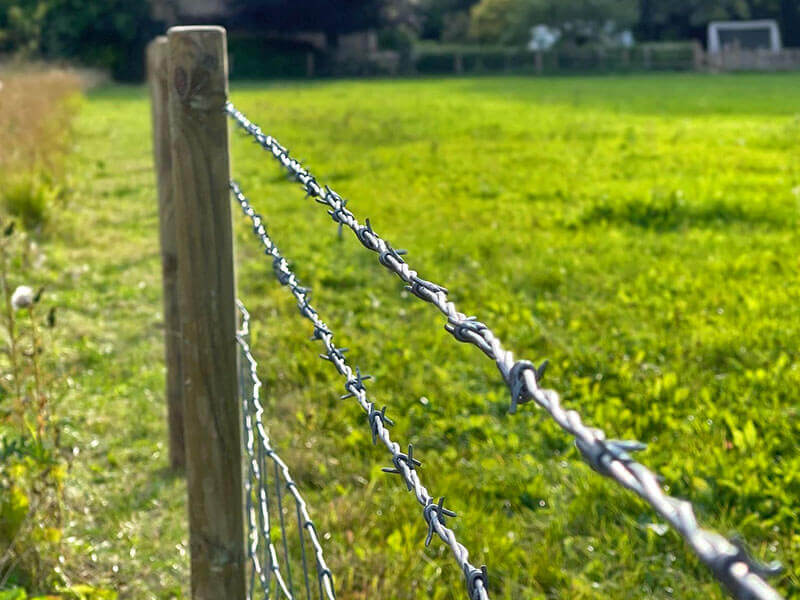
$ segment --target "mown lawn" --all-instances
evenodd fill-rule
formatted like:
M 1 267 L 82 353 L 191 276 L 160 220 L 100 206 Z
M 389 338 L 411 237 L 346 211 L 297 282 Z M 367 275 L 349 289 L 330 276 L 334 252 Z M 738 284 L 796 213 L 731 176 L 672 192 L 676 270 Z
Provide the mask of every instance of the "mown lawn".
M 349 201 L 348 207 L 401 249 L 421 276 L 447 285 L 460 309 L 489 324 L 517 357 L 552 362 L 545 382 L 610 437 L 647 441 L 641 460 L 663 475 L 670 492 L 695 502 L 701 522 L 724 533 L 740 532 L 760 559 L 782 559 L 788 570 L 776 583 L 788 598 L 800 598 L 799 449 L 800 219 L 800 75 L 672 75 L 595 78 L 496 78 L 232 85 L 232 100 Z M 367 388 L 396 421 L 392 435 L 402 444 L 413 441 L 427 488 L 460 514 L 450 522 L 476 564 L 488 564 L 492 598 L 724 598 L 720 588 L 674 532 L 660 533 L 649 507 L 588 469 L 568 438 L 531 404 L 507 416 L 508 394 L 493 364 L 474 348 L 456 343 L 443 329 L 440 314 L 408 294 L 350 234 L 339 240 L 327 214 L 283 175 L 269 156 L 237 133 L 233 135 L 234 175 L 268 222 L 270 234 L 314 293 L 312 301 L 356 364 L 377 378 Z M 78 191 L 51 234 L 51 268 L 78 372 L 60 409 L 72 419 L 64 437 L 74 448 L 70 500 L 82 510 L 69 526 L 65 573 L 120 590 L 120 598 L 172 598 L 187 593 L 188 565 L 184 482 L 167 471 L 159 262 L 147 95 L 143 88 L 113 87 L 93 94 L 82 109 L 73 164 Z M 366 419 L 353 400 L 340 400 L 341 380 L 308 339 L 312 331 L 272 272 L 240 213 L 236 212 L 239 293 L 254 317 L 254 343 L 267 393 L 269 431 L 312 507 L 342 599 L 466 598 L 461 575 L 444 545 L 436 540 L 425 550 L 422 511 L 400 481 L 379 471 L 389 464 L 384 448 L 372 446 Z

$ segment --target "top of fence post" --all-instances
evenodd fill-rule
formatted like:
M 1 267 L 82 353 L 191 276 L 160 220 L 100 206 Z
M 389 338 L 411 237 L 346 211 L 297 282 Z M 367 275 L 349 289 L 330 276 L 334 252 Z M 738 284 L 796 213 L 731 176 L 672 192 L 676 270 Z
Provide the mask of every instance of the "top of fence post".
M 229 187 L 230 174 L 227 118 L 223 110 L 227 97 L 227 57 L 225 31 L 222 27 L 172 27 L 168 32 L 170 61 L 169 70 L 169 112 L 178 258 L 178 283 L 182 338 L 182 374 L 184 381 L 184 412 L 190 533 L 192 598 L 196 600 L 242 600 L 246 598 L 241 427 L 237 372 L 235 285 Z

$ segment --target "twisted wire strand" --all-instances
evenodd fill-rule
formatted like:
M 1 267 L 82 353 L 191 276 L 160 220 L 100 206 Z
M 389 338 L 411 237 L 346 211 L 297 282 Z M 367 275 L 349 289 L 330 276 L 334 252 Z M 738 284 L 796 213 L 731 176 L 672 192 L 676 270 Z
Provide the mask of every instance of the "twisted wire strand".
M 321 543 L 315 526 L 309 514 L 307 505 L 291 475 L 289 468 L 272 447 L 262 419 L 264 411 L 260 398 L 261 381 L 257 374 L 257 363 L 249 346 L 250 330 L 250 315 L 243 304 L 237 300 L 237 306 L 241 316 L 241 328 L 237 333 L 236 340 L 241 352 L 242 387 L 244 392 L 240 394 L 243 405 L 246 453 L 250 459 L 248 470 L 250 474 L 245 483 L 248 525 L 250 541 L 248 552 L 253 569 L 253 575 L 258 577 L 263 591 L 269 598 L 270 586 L 269 572 L 274 573 L 277 589 L 289 600 L 294 598 L 281 573 L 276 550 L 270 534 L 270 516 L 267 496 L 266 469 L 263 461 L 259 461 L 256 455 L 269 458 L 280 473 L 286 488 L 291 494 L 296 506 L 301 539 L 304 545 L 303 529 L 307 534 L 314 552 L 321 595 L 327 600 L 335 600 L 335 591 L 331 572 L 325 560 Z M 258 556 L 259 534 L 264 538 L 267 545 L 269 567 L 265 573 Z M 258 519 L 252 500 L 253 479 L 258 484 L 259 504 Z M 285 528 L 282 524 L 282 539 L 286 540 Z M 305 570 L 305 549 L 303 545 L 303 562 Z M 262 528 L 256 531 L 256 520 Z M 252 598 L 252 582 L 248 598 Z M 245 385 L 252 393 L 246 393 Z
M 631 453 L 646 448 L 639 442 L 607 439 L 603 430 L 583 424 L 580 414 L 573 410 L 566 410 L 561 406 L 559 394 L 555 390 L 539 387 L 546 365 L 546 360 L 537 368 L 528 360 L 514 360 L 513 354 L 505 349 L 492 331 L 483 323 L 458 311 L 454 303 L 449 301 L 447 288 L 422 278 L 406 263 L 401 254 L 375 232 L 367 218 L 363 226 L 346 206 L 346 201 L 329 187 L 320 185 L 312 174 L 273 137 L 266 134 L 228 101 L 224 111 L 259 145 L 269 152 L 304 189 L 308 197 L 323 205 L 334 222 L 351 230 L 364 247 L 377 254 L 380 263 L 407 284 L 407 290 L 418 298 L 435 306 L 448 319 L 444 327 L 456 340 L 474 345 L 495 362 L 511 393 L 510 413 L 515 413 L 518 405 L 532 401 L 544 409 L 563 430 L 575 438 L 575 443 L 582 456 L 594 470 L 635 493 L 646 502 L 680 534 L 717 579 L 739 600 L 780 600 L 781 596 L 765 582 L 764 578 L 778 574 L 781 570 L 779 563 L 761 564 L 750 556 L 740 541 L 727 539 L 715 532 L 699 527 L 691 503 L 664 494 L 654 473 L 631 457 Z
M 231 189 L 243 212 L 252 222 L 254 232 L 264 247 L 266 255 L 272 257 L 274 275 L 281 284 L 288 287 L 295 299 L 300 313 L 313 324 L 313 339 L 323 342 L 326 351 L 320 357 L 332 363 L 340 375 L 344 376 L 346 393 L 342 398 L 354 397 L 366 414 L 374 443 L 380 440 L 391 453 L 393 467 L 384 469 L 388 473 L 398 474 L 423 508 L 422 515 L 428 527 L 426 547 L 435 533 L 449 547 L 464 576 L 470 600 L 489 600 L 488 589 L 488 578 L 486 567 L 477 568 L 469 562 L 469 552 L 456 538 L 454 531 L 446 526 L 446 517 L 455 517 L 456 513 L 444 507 L 444 497 L 437 502 L 420 481 L 417 469 L 421 464 L 413 455 L 413 446 L 409 444 L 408 453 L 403 453 L 400 445 L 392 440 L 388 428 L 394 422 L 385 414 L 386 406 L 379 410 L 368 397 L 364 383 L 369 377 L 361 374 L 360 370 L 351 368 L 344 356 L 346 349 L 337 347 L 334 343 L 332 332 L 309 303 L 309 290 L 301 286 L 286 260 L 268 234 L 262 217 L 256 213 L 237 183 L 231 181 Z

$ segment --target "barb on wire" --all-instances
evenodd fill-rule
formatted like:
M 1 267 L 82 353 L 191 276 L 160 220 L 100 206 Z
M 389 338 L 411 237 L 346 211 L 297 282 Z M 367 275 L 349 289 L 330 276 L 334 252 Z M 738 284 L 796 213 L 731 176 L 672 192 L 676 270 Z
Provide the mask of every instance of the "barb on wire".
M 254 598 L 256 578 L 265 598 L 270 598 L 273 576 L 276 596 L 292 600 L 300 598 L 299 592 L 295 595 L 288 545 L 288 538 L 282 503 L 282 487 L 292 496 L 295 506 L 305 593 L 306 600 L 312 597 L 305 543 L 307 537 L 314 552 L 319 598 L 335 600 L 335 591 L 331 572 L 326 563 L 319 537 L 304 500 L 292 478 L 288 467 L 273 449 L 262 422 L 263 408 L 260 398 L 261 382 L 257 374 L 257 363 L 249 347 L 250 329 L 250 315 L 242 303 L 237 300 L 242 326 L 236 337 L 240 352 L 239 382 L 245 438 L 245 448 L 248 461 L 245 482 L 246 516 L 248 528 L 248 543 L 247 552 L 251 567 L 251 575 L 248 591 L 248 600 Z M 284 553 L 285 567 L 281 569 L 271 530 L 270 494 L 267 469 L 268 460 L 273 463 L 275 489 L 278 505 L 277 510 Z
M 443 498 L 436 505 L 432 496 L 422 484 L 416 469 L 422 463 L 413 456 L 413 449 L 410 444 L 408 454 L 402 453 L 400 445 L 392 440 L 387 427 L 393 423 L 385 414 L 386 408 L 377 411 L 368 397 L 364 382 L 368 377 L 361 374 L 359 370 L 351 368 L 344 356 L 345 349 L 336 347 L 333 340 L 333 333 L 309 304 L 308 299 L 309 289 L 300 286 L 294 273 L 268 234 L 263 218 L 256 213 L 239 186 L 231 181 L 231 189 L 243 212 L 252 222 L 254 232 L 264 247 L 266 255 L 272 257 L 276 277 L 295 297 L 300 313 L 314 325 L 312 340 L 321 341 L 326 349 L 319 357 L 332 363 L 345 380 L 346 397 L 354 397 L 367 416 L 368 423 L 373 435 L 373 443 L 380 439 L 391 454 L 394 467 L 386 470 L 390 473 L 398 474 L 423 508 L 422 514 L 428 529 L 427 546 L 434 533 L 449 546 L 464 576 L 470 600 L 488 600 L 488 578 L 485 566 L 477 568 L 469 562 L 469 552 L 456 538 L 454 531 L 446 526 L 444 516 L 455 517 L 455 513 L 442 507 Z
M 474 345 L 494 361 L 509 389 L 511 397 L 509 413 L 515 413 L 518 405 L 533 401 L 548 412 L 560 427 L 575 438 L 576 445 L 582 456 L 594 470 L 636 493 L 681 534 L 700 559 L 709 567 L 715 577 L 739 600 L 780 600 L 781 596 L 764 581 L 764 577 L 780 572 L 777 564 L 761 565 L 740 547 L 716 533 L 699 527 L 691 503 L 664 494 L 654 472 L 631 458 L 630 453 L 643 447 L 640 443 L 608 440 L 602 430 L 585 425 L 577 411 L 563 409 L 557 391 L 540 387 L 546 361 L 537 368 L 530 361 L 516 361 L 487 325 L 458 311 L 454 303 L 449 300 L 447 288 L 421 278 L 389 243 L 376 233 L 368 218 L 363 226 L 347 207 L 344 199 L 327 186 L 323 187 L 301 163 L 290 157 L 288 150 L 271 136 L 266 135 L 229 101 L 224 109 L 235 122 L 282 165 L 292 177 L 301 183 L 307 195 L 326 207 L 331 219 L 340 226 L 349 228 L 364 247 L 377 254 L 380 263 L 407 284 L 407 290 L 417 297 L 435 306 L 447 319 L 445 328 L 456 340 Z

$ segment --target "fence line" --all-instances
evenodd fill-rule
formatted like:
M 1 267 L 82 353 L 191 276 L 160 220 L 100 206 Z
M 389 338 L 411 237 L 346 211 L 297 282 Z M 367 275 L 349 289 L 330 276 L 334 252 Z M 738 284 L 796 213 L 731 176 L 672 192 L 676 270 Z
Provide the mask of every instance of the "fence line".
M 547 412 L 560 427 L 575 438 L 575 443 L 582 456 L 594 470 L 635 493 L 676 529 L 717 579 L 727 587 L 734 597 L 741 599 L 780 600 L 781 596 L 764 581 L 765 577 L 778 574 L 781 569 L 777 564 L 763 565 L 750 556 L 740 542 L 728 540 L 717 533 L 699 527 L 691 503 L 664 494 L 654 473 L 631 457 L 631 453 L 646 448 L 640 442 L 608 439 L 602 430 L 585 425 L 576 410 L 563 410 L 557 391 L 539 387 L 547 362 L 543 362 L 538 368 L 528 360 L 514 360 L 511 352 L 504 349 L 500 341 L 485 324 L 458 311 L 454 303 L 448 300 L 448 291 L 445 287 L 423 279 L 405 262 L 400 253 L 374 231 L 368 219 L 363 226 L 346 206 L 346 201 L 329 187 L 322 187 L 310 172 L 289 155 L 289 151 L 273 137 L 265 134 L 229 101 L 224 109 L 234 122 L 275 158 L 303 186 L 307 195 L 325 206 L 334 222 L 351 230 L 364 247 L 376 253 L 381 264 L 407 284 L 407 289 L 415 296 L 435 306 L 447 318 L 446 329 L 457 340 L 475 345 L 495 362 L 511 393 L 510 413 L 515 413 L 518 405 L 533 401 Z
M 236 338 L 240 351 L 240 397 L 242 408 L 246 452 L 249 458 L 245 483 L 245 496 L 249 543 L 247 551 L 251 566 L 251 574 L 248 591 L 248 599 L 252 599 L 257 576 L 263 593 L 269 598 L 271 588 L 270 573 L 274 573 L 276 582 L 276 596 L 279 592 L 291 600 L 294 596 L 286 529 L 283 519 L 283 512 L 280 506 L 281 531 L 287 574 L 288 586 L 281 572 L 278 558 L 271 534 L 269 488 L 266 461 L 271 460 L 275 469 L 275 490 L 280 501 L 280 480 L 295 502 L 301 557 L 307 600 L 311 597 L 304 537 L 307 535 L 315 553 L 319 597 L 328 600 L 336 600 L 331 570 L 327 566 L 316 528 L 308 512 L 306 503 L 302 497 L 288 467 L 272 447 L 262 421 L 264 411 L 260 398 L 261 382 L 257 374 L 258 365 L 250 349 L 250 315 L 242 303 L 237 301 L 242 324 Z M 267 547 L 267 558 L 265 566 L 259 556 L 259 546 L 262 540 Z
M 373 230 L 368 218 L 363 226 L 346 206 L 346 200 L 318 182 L 289 152 L 228 102 L 225 30 L 217 27 L 181 27 L 169 29 L 165 68 L 151 70 L 151 85 L 168 86 L 165 110 L 163 89 L 153 97 L 157 168 L 175 217 L 173 223 L 161 212 L 163 234 L 175 237 L 181 353 L 168 353 L 168 379 L 180 374 L 180 405 L 183 409 L 190 532 L 192 599 L 200 600 L 253 598 L 258 585 L 264 598 L 274 595 L 295 600 L 305 586 L 307 600 L 312 597 L 306 542 L 313 548 L 320 599 L 335 599 L 333 578 L 305 503 L 287 467 L 272 448 L 262 422 L 261 385 L 249 343 L 249 313 L 238 303 L 243 327 L 237 331 L 230 195 L 231 191 L 271 259 L 275 277 L 292 292 L 301 314 L 313 324 L 313 338 L 325 346 L 324 358 L 345 378 L 343 398 L 353 397 L 365 412 L 374 444 L 380 440 L 390 452 L 393 466 L 382 470 L 399 475 L 420 504 L 427 529 L 426 546 L 436 533 L 450 548 L 464 576 L 470 600 L 489 600 L 487 569 L 470 564 L 469 554 L 446 523 L 456 514 L 445 507 L 443 497 L 437 503 L 420 481 L 411 444 L 406 455 L 388 433 L 392 420 L 368 398 L 364 383 L 368 378 L 349 365 L 329 329 L 309 302 L 309 289 L 303 288 L 269 236 L 263 220 L 230 176 L 226 114 L 268 151 L 304 188 L 308 196 L 326 207 L 333 222 L 352 231 L 364 247 L 378 255 L 379 262 L 403 281 L 413 295 L 435 306 L 446 318 L 445 328 L 456 340 L 476 346 L 495 362 L 511 394 L 509 413 L 515 413 L 519 405 L 534 401 L 574 438 L 579 452 L 592 468 L 640 496 L 681 535 L 718 580 L 739 600 L 780 600 L 780 596 L 763 579 L 780 571 L 776 564 L 763 565 L 751 558 L 741 544 L 698 526 L 691 504 L 664 494 L 655 474 L 630 456 L 645 446 L 635 441 L 607 440 L 604 431 L 584 425 L 578 412 L 561 408 L 558 392 L 540 387 L 546 365 L 516 359 L 485 324 L 458 311 L 445 287 L 419 277 L 395 248 Z M 294 524 L 282 502 L 286 493 L 294 498 L 298 541 L 287 533 Z M 298 552 L 303 570 L 296 595 L 291 564 Z M 182 443 L 173 434 L 169 444 Z M 275 471 L 270 483 L 269 463 Z
M 477 568 L 469 562 L 469 551 L 456 540 L 454 531 L 446 526 L 446 517 L 456 517 L 456 513 L 443 506 L 444 498 L 440 497 L 437 503 L 420 481 L 417 470 L 422 463 L 413 456 L 413 446 L 409 444 L 407 454 L 403 453 L 400 446 L 391 439 L 388 429 L 394 422 L 386 415 L 386 406 L 378 410 L 373 402 L 368 399 L 364 381 L 370 378 L 351 368 L 344 356 L 346 349 L 337 347 L 333 341 L 333 334 L 309 302 L 309 290 L 301 286 L 287 261 L 269 236 L 263 219 L 252 207 L 239 186 L 232 180 L 231 189 L 243 212 L 252 222 L 254 232 L 264 247 L 266 255 L 272 257 L 274 275 L 282 285 L 287 286 L 296 299 L 299 312 L 313 324 L 313 339 L 321 341 L 325 347 L 325 353 L 319 356 L 332 363 L 337 370 L 346 380 L 344 386 L 346 393 L 342 398 L 354 397 L 365 412 L 372 435 L 373 444 L 380 440 L 391 453 L 393 468 L 383 468 L 384 472 L 400 475 L 409 491 L 413 491 L 417 501 L 423 506 L 422 515 L 428 528 L 425 544 L 429 545 L 434 533 L 449 546 L 464 576 L 469 596 L 472 600 L 488 600 L 488 579 L 486 567 Z

